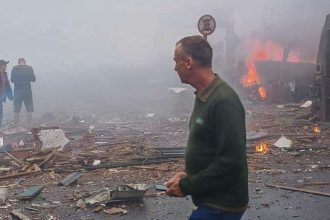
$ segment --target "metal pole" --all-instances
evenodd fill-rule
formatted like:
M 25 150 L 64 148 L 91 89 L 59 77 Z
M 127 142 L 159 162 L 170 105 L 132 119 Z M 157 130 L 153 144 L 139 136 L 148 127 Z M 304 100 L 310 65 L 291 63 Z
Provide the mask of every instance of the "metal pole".
M 207 42 L 207 35 L 204 34 L 203 37 Z

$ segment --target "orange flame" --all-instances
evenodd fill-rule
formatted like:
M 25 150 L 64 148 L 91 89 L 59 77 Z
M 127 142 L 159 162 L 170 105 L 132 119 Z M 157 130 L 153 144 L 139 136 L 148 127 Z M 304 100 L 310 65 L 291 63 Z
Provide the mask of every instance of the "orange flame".
M 256 41 L 253 45 L 254 45 L 249 56 L 247 57 L 246 62 L 247 71 L 245 75 L 241 79 L 241 83 L 244 87 L 248 87 L 258 85 L 258 92 L 260 97 L 264 99 L 267 97 L 267 93 L 266 88 L 260 85 L 261 82 L 257 71 L 254 64 L 254 60 L 267 60 L 282 61 L 283 57 L 283 48 L 269 41 L 265 43 L 261 43 L 260 41 Z M 299 55 L 294 51 L 290 51 L 287 61 L 292 62 L 299 62 Z
M 291 51 L 288 56 L 288 61 L 291 62 L 300 62 L 299 56 L 296 52 L 292 51 Z
M 262 86 L 258 88 L 258 92 L 260 97 L 264 99 L 267 97 L 267 93 L 265 87 L 262 87 Z
M 319 127 L 318 126 L 314 126 L 316 127 L 313 127 L 313 133 L 316 134 L 320 133 L 321 131 Z
M 256 146 L 256 152 L 261 153 L 265 153 L 269 151 L 268 146 L 266 143 L 258 143 Z
M 247 71 L 246 75 L 242 77 L 241 81 L 244 87 L 249 87 L 260 83 L 260 80 L 255 67 L 253 63 L 247 63 Z

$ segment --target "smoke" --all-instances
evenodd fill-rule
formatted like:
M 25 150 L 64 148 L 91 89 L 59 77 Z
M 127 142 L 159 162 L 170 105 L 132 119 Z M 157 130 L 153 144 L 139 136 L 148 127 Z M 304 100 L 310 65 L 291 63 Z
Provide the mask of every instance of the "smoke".
M 141 1 L 135 0 L 122 1 L 118 0 L 35 0 L 29 1 L 19 0 L 1 1 L 2 12 L 0 13 L 1 27 L 1 58 L 10 60 L 9 71 L 19 57 L 25 57 L 30 65 L 34 67 L 38 81 L 33 85 L 36 103 L 47 107 L 65 102 L 69 105 L 66 100 L 81 100 L 87 103 L 91 100 L 120 99 L 126 101 L 133 99 L 135 94 L 139 94 L 141 100 L 151 94 L 156 98 L 158 94 L 151 93 L 152 86 L 146 86 L 149 82 L 156 81 L 165 83 L 163 90 L 166 93 L 166 85 L 181 85 L 173 69 L 173 51 L 175 42 L 184 36 L 199 34 L 197 30 L 197 19 L 204 14 L 212 14 L 220 25 L 226 16 L 233 16 L 235 31 L 243 44 L 252 39 L 257 38 L 263 41 L 271 40 L 278 45 L 291 48 L 299 53 L 303 59 L 309 60 L 315 58 L 321 29 L 326 15 L 330 8 L 330 0 L 282 0 L 274 1 L 252 0 L 226 0 L 222 1 L 214 0 L 195 1 L 187 0 L 158 1 L 148 0 Z M 218 53 L 222 53 L 221 48 L 225 37 L 224 30 L 219 25 L 214 34 L 209 37 L 210 42 Z
M 315 60 L 317 52 L 320 34 L 325 17 L 330 11 L 330 2 L 325 0 L 308 1 L 292 0 L 290 1 L 280 0 L 278 1 L 252 1 L 251 4 L 246 4 L 245 12 L 241 16 L 236 13 L 236 18 L 242 18 L 237 22 L 237 26 L 243 27 L 241 29 L 237 28 L 237 30 L 245 40 L 259 39 L 264 42 L 271 41 L 279 46 L 291 49 L 299 54 L 300 58 L 304 61 L 311 61 Z

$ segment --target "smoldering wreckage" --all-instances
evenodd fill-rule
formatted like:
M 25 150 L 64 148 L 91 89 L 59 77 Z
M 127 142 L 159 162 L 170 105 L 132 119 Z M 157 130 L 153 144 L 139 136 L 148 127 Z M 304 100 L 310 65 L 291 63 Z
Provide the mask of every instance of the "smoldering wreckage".
M 0 151 L 0 219 L 97 219 L 111 215 L 126 216 L 137 207 L 144 207 L 144 200 L 166 197 L 163 192 L 166 188 L 163 183 L 176 172 L 184 169 L 183 159 L 187 134 L 187 120 L 190 112 L 181 112 L 180 116 L 167 118 L 157 117 L 157 114 L 148 112 L 131 117 L 107 115 L 75 115 L 71 117 L 64 117 L 48 113 L 37 119 L 37 123 L 44 126 L 34 128 L 30 131 L 14 132 L 10 122 L 0 130 L 3 136 Z M 297 205 L 290 197 L 297 194 L 301 196 L 307 195 L 328 199 L 330 195 L 329 170 L 330 122 L 330 15 L 328 15 L 322 32 L 319 50 L 315 63 L 300 62 L 284 49 L 278 59 L 272 59 L 266 54 L 276 50 L 273 46 L 265 48 L 258 46 L 245 63 L 244 76 L 239 78 L 241 92 L 245 94 L 243 100 L 246 112 L 250 193 L 251 200 L 245 219 L 255 219 L 261 216 L 253 211 L 274 208 L 278 202 L 278 198 L 271 200 L 267 199 L 266 191 L 272 190 L 279 194 L 292 193 L 284 196 L 290 206 L 281 210 L 289 218 L 303 218 L 301 209 L 310 210 L 316 208 L 308 203 Z M 167 209 L 157 216 L 157 210 L 147 210 L 153 215 L 149 219 L 181 219 Z M 186 89 L 170 88 L 177 99 L 185 99 Z M 320 199 L 320 203 L 330 201 Z

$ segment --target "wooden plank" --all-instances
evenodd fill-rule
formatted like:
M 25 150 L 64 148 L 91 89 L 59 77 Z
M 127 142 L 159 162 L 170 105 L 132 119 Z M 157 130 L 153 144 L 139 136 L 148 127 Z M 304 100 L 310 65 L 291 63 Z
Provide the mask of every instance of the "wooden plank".
M 312 194 L 324 196 L 330 197 L 330 193 L 323 192 L 311 190 L 299 188 L 294 187 L 290 187 L 278 185 L 269 184 L 265 184 L 266 186 L 276 188 L 288 190 L 300 192 Z
M 325 185 L 329 185 L 329 182 L 310 182 L 308 183 L 303 183 L 302 186 L 318 186 Z
M 14 218 L 22 220 L 30 220 L 30 218 L 16 210 L 11 211 L 10 213 Z
M 11 158 L 12 159 L 19 164 L 20 168 L 22 166 L 23 162 L 14 156 L 10 153 L 6 151 L 5 150 L 5 154 Z
M 0 205 L 4 205 L 8 197 L 8 192 L 7 188 L 0 188 Z
M 37 171 L 29 171 L 20 173 L 6 175 L 4 176 L 0 176 L 0 180 L 2 180 L 12 178 L 23 176 L 37 173 Z
M 0 167 L 0 171 L 3 172 L 9 172 L 11 169 L 11 167 Z
M 68 186 L 70 185 L 78 179 L 82 174 L 79 172 L 75 172 L 71 174 L 70 174 L 63 179 L 60 183 L 61 184 L 67 187 Z
M 54 149 L 56 150 L 53 150 L 50 154 L 45 157 L 44 161 L 38 164 L 39 167 L 41 167 L 50 161 L 55 155 L 58 149 Z

